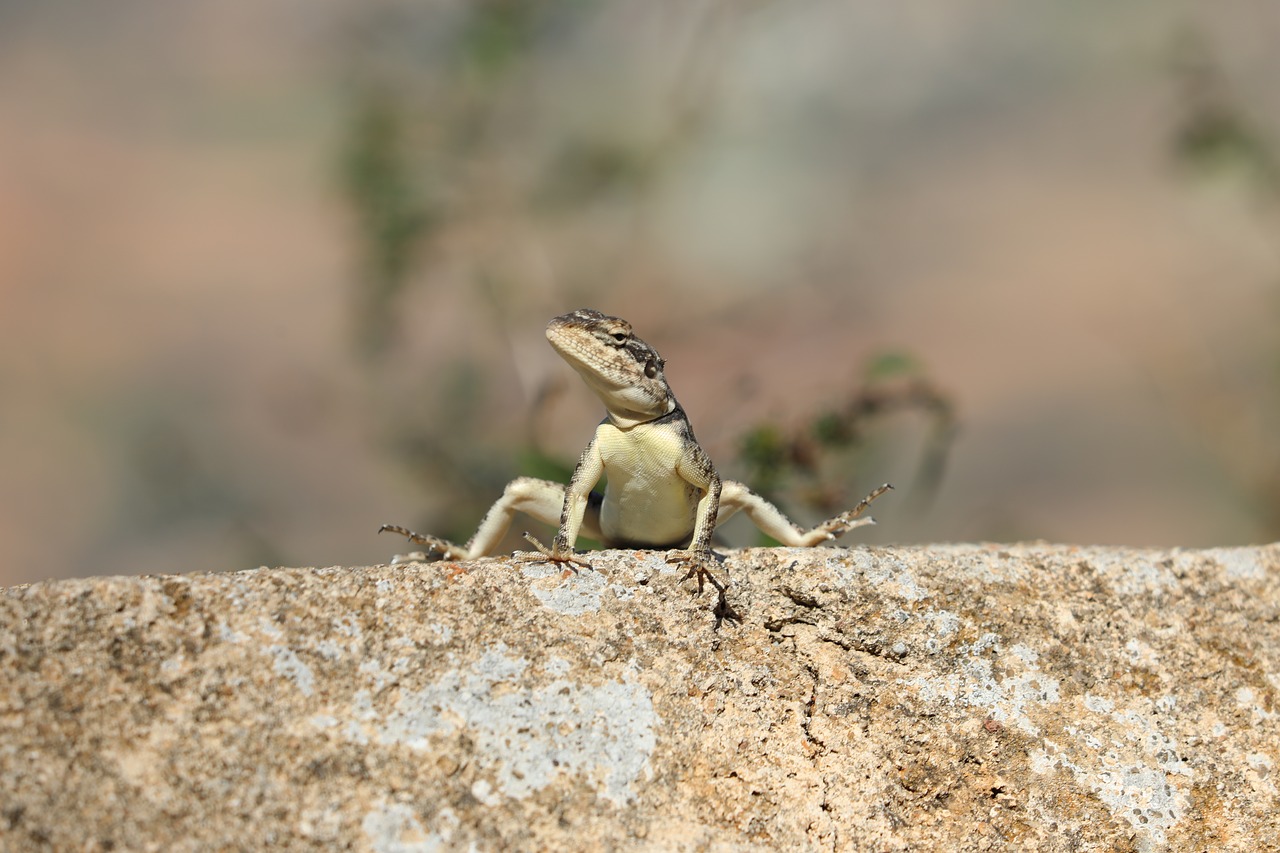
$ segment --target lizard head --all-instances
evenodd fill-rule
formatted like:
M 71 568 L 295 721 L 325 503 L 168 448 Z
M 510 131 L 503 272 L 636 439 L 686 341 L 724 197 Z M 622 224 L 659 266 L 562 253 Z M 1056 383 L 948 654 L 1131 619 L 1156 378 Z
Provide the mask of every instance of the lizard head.
M 611 419 L 620 427 L 632 426 L 669 414 L 677 405 L 663 372 L 664 361 L 654 348 L 636 336 L 627 321 L 589 309 L 580 309 L 552 319 L 546 330 L 547 339 L 560 356 L 577 371 L 591 389 L 603 402 Z

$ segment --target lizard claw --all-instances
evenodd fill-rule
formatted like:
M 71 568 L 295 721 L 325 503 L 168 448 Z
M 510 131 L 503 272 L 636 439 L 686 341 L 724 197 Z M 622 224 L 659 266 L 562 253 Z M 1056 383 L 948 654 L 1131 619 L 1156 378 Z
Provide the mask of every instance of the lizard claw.
M 716 620 L 715 628 L 719 628 L 720 624 L 727 619 L 732 622 L 742 623 L 741 617 L 727 601 L 727 583 L 722 582 L 710 571 L 716 560 L 714 553 L 709 550 L 680 549 L 668 552 L 664 560 L 669 564 L 688 566 L 688 572 L 681 578 L 682 582 L 696 576 L 698 581 L 698 591 L 701 595 L 707 580 L 717 590 L 718 598 L 713 610 Z
M 529 532 L 525 532 L 524 537 L 544 559 L 559 563 L 567 563 L 589 568 L 593 568 L 587 560 L 570 550 L 562 550 L 558 542 L 553 543 L 553 547 L 549 548 L 543 544 Z

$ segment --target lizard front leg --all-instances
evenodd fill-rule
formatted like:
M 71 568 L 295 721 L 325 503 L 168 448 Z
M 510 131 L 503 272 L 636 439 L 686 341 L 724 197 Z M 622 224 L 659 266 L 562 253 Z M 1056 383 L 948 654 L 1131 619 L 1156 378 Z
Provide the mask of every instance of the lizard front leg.
M 559 527 L 552 546 L 548 548 L 527 532 L 525 537 L 545 559 L 563 563 L 570 563 L 590 567 L 589 563 L 574 551 L 574 546 L 587 514 L 591 491 L 599 481 L 604 471 L 603 459 L 598 447 L 597 439 L 593 438 L 583 452 L 567 487 L 563 487 L 563 501 L 560 508 Z
M 677 464 L 676 471 L 681 478 L 703 492 L 696 508 L 694 528 L 689 547 L 668 552 L 666 562 L 685 566 L 689 569 L 681 580 L 696 576 L 700 594 L 704 589 L 704 582 L 709 580 L 718 592 L 718 600 L 714 612 L 717 618 L 717 627 L 724 618 L 741 623 L 741 616 L 727 603 L 727 583 L 720 581 L 711 570 L 718 565 L 711 543 L 718 516 L 722 489 L 722 482 L 708 456 L 696 442 L 690 445 Z

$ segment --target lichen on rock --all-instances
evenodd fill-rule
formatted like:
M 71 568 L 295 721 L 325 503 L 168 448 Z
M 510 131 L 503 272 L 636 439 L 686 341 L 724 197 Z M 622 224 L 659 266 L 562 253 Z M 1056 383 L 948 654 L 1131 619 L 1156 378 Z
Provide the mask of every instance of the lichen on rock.
M 757 549 L 727 553 L 731 600 L 745 621 L 715 630 L 711 595 L 701 597 L 654 553 L 621 551 L 592 554 L 593 569 L 574 572 L 519 560 L 94 579 L 33 584 L 0 593 L 0 849 L 347 848 L 386 851 L 480 848 L 1007 850 L 1252 850 L 1280 836 L 1275 768 L 1280 761 L 1280 547 L 1171 551 L 1036 545 L 952 545 L 905 548 Z

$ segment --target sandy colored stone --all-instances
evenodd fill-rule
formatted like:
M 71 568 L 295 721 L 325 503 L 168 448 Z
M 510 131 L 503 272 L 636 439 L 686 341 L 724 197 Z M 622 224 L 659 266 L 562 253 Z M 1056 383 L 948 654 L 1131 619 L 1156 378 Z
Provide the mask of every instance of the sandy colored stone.
M 294 569 L 53 582 L 10 589 L 0 595 L 0 850 L 350 849 L 386 852 L 462 849 L 1120 850 L 1257 850 L 1280 840 L 1280 546 L 1191 552 L 1036 545 L 730 551 L 731 597 L 746 621 L 713 630 L 710 593 L 700 597 L 652 552 L 606 552 L 580 575 L 507 559 L 401 567 Z

